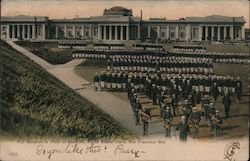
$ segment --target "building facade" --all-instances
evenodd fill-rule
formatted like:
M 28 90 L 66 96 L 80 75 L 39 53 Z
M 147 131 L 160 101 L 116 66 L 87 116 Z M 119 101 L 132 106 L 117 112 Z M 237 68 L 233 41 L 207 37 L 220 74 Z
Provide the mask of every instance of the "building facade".
M 41 17 L 37 16 L 35 17 L 25 16 L 5 17 L 1 17 L 2 24 L 1 25 L 1 38 L 7 40 L 9 39 L 14 40 L 19 39 L 28 40 L 65 39 L 88 39 L 101 42 L 122 42 L 130 40 L 140 40 L 144 41 L 148 39 L 155 41 L 162 40 L 194 41 L 213 41 L 236 40 L 245 40 L 245 31 L 244 27 L 245 21 L 243 17 L 231 17 L 215 15 L 204 17 L 188 17 L 177 20 L 169 20 L 165 18 L 151 18 L 148 20 L 142 20 L 142 16 L 138 17 L 133 16 L 132 10 L 117 6 L 109 9 L 105 9 L 103 15 L 101 16 L 85 18 L 61 19 L 50 19 L 47 17 Z

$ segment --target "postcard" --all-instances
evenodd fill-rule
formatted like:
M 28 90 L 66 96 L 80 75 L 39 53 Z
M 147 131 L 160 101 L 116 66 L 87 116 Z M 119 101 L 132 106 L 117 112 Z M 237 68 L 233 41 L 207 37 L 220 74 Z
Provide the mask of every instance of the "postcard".
M 68 0 L 1 0 L 1 89 L 0 160 L 7 161 L 32 160 L 94 160 L 194 160 L 238 161 L 249 160 L 249 103 L 250 89 L 249 80 L 250 48 L 249 1 L 243 0 L 233 1 L 181 0 Z

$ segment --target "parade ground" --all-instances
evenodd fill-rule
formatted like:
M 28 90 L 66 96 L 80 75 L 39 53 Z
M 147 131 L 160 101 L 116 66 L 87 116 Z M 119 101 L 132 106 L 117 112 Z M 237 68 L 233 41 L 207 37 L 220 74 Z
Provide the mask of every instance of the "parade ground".
M 233 76 L 240 76 L 243 82 L 244 95 L 240 104 L 237 104 L 235 98 L 231 99 L 233 100 L 230 113 L 230 118 L 224 121 L 223 126 L 223 131 L 221 139 L 227 139 L 240 137 L 244 136 L 248 134 L 249 101 L 248 88 L 248 75 L 246 74 L 249 70 L 249 66 L 246 64 L 214 64 L 214 71 L 216 74 L 225 75 L 229 74 Z M 96 72 L 100 72 L 106 69 L 103 65 L 96 66 L 93 64 L 99 64 L 95 62 L 97 60 L 88 60 L 82 63 L 75 67 L 74 72 L 78 75 L 90 82 L 93 83 L 93 78 Z M 152 121 L 149 125 L 149 132 L 148 136 L 143 137 L 164 136 L 163 122 L 160 118 L 159 111 L 156 110 L 154 117 Z M 212 134 L 210 132 L 206 122 L 202 117 L 199 136 L 200 139 L 212 139 Z M 124 102 L 129 102 L 127 97 L 127 93 L 117 92 L 110 92 L 113 96 L 121 100 L 121 102 L 126 101 Z M 220 96 L 214 106 L 219 109 L 224 117 L 224 108 L 222 102 L 222 96 Z M 159 109 L 157 105 L 155 106 L 152 105 L 152 100 L 147 99 L 144 95 L 140 97 L 144 99 L 142 104 L 148 106 L 152 108 Z M 173 123 L 175 125 L 181 120 L 178 118 L 174 118 Z M 135 126 L 140 130 L 142 135 L 142 126 Z M 131 112 L 126 115 L 130 116 L 132 112 L 131 107 L 129 107 Z M 98 93 L 103 93 L 101 92 L 95 92 Z M 181 109 L 178 110 L 181 111 Z

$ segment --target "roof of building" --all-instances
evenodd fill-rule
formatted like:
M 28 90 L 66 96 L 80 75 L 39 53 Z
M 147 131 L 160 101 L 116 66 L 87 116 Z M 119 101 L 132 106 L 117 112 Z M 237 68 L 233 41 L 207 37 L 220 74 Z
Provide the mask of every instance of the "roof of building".
M 153 23 L 244 23 L 246 22 L 243 17 L 232 17 L 217 15 L 210 15 L 212 16 L 200 17 L 190 17 L 182 18 L 174 20 L 172 20 L 164 18 L 149 18 L 149 20 L 145 20 L 146 22 Z
M 142 19 L 140 17 L 136 17 L 132 16 L 132 11 L 133 10 L 118 6 L 116 6 L 109 9 L 105 9 L 104 11 L 104 15 L 102 16 L 97 16 L 85 18 L 62 19 L 52 19 L 51 22 L 62 23 L 67 22 L 71 23 L 76 23 L 87 22 L 85 23 L 99 22 L 106 23 L 104 22 L 110 23 L 115 22 L 113 23 L 120 22 L 138 22 Z M 144 20 L 145 22 L 150 23 L 239 23 L 243 24 L 246 22 L 243 17 L 233 17 L 217 15 L 210 15 L 212 16 L 200 17 L 191 17 L 181 18 L 177 20 L 170 20 L 165 18 L 151 18 L 148 20 Z M 33 16 L 19 15 L 17 16 L 5 17 L 1 17 L 1 21 L 4 22 L 34 22 L 35 20 L 38 22 L 45 22 L 49 20 L 49 18 L 45 16 Z
M 48 17 L 44 16 L 32 16 L 22 15 L 19 15 L 15 16 L 7 16 L 9 17 L 5 16 L 1 17 L 1 21 L 4 22 L 35 22 L 33 21 L 39 22 L 43 22 L 48 21 Z
M 122 12 L 127 11 L 129 11 L 127 8 L 119 6 L 114 6 L 116 7 L 113 7 L 106 11 Z
M 128 9 L 124 7 L 118 6 L 116 6 L 109 9 L 105 9 L 104 12 L 103 16 L 104 15 L 119 15 L 128 16 L 132 16 L 132 9 Z
M 106 23 L 104 22 L 110 23 L 115 22 L 113 23 L 120 22 L 118 23 L 127 22 L 125 23 L 130 22 L 138 22 L 140 21 L 140 17 L 120 16 L 122 15 L 111 15 L 107 16 L 98 16 L 86 18 L 81 18 L 65 19 L 54 19 L 51 21 L 56 22 L 71 22 L 75 23 L 80 22 L 78 23 L 83 22 L 87 22 L 85 23 L 92 22 L 97 22 Z
M 200 17 L 186 17 L 186 19 L 185 20 L 189 22 L 237 22 L 244 23 L 246 22 L 243 17 L 233 17 L 218 15 L 210 15 L 212 16 Z

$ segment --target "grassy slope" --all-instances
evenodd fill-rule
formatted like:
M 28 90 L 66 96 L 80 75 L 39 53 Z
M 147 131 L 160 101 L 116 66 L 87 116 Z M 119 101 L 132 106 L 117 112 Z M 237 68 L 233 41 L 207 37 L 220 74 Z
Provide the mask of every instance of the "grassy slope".
M 10 135 L 15 137 L 38 136 L 55 136 L 74 137 L 86 139 L 113 138 L 123 138 L 128 136 L 126 130 L 121 127 L 121 125 L 108 115 L 86 100 L 52 76 L 40 67 L 16 51 L 4 42 L 2 42 L 1 61 L 1 68 L 2 72 L 1 83 L 1 91 L 2 91 L 0 99 L 1 107 L 1 129 L 1 135 Z

